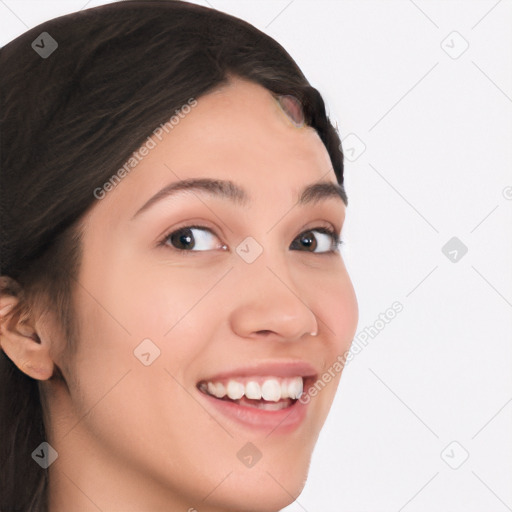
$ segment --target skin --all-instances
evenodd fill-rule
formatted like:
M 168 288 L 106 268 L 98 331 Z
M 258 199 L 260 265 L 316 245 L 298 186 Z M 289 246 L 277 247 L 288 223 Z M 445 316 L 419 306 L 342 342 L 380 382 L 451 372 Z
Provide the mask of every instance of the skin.
M 297 128 L 285 117 L 266 88 L 234 77 L 229 84 L 198 99 L 198 105 L 143 159 L 141 163 L 83 217 L 83 256 L 74 301 L 81 329 L 77 351 L 70 358 L 49 319 L 37 318 L 22 328 L 1 323 L 2 348 L 21 370 L 40 380 L 48 400 L 49 442 L 60 455 L 50 467 L 50 511 L 190 511 L 276 511 L 290 503 L 303 490 L 311 454 L 336 392 L 340 373 L 309 404 L 306 420 L 291 433 L 247 428 L 201 405 L 196 383 L 204 377 L 259 362 L 299 360 L 309 361 L 321 375 L 348 349 L 357 327 L 358 309 L 355 293 L 340 253 L 329 254 L 290 249 L 290 244 L 306 230 L 331 224 L 339 234 L 345 217 L 345 204 L 334 198 L 300 207 L 295 205 L 299 189 L 317 181 L 337 183 L 327 150 L 312 127 Z M 220 198 L 189 192 L 160 201 L 132 220 L 138 209 L 161 188 L 180 179 L 201 177 L 233 180 L 250 194 L 250 202 L 245 208 Z M 183 254 L 171 246 L 156 246 L 166 233 L 191 224 L 203 224 L 214 232 L 193 231 L 208 237 L 199 250 Z M 144 366 L 132 352 L 147 337 L 162 351 L 150 366 Z M 234 250 L 249 235 L 263 247 L 263 253 L 249 265 Z M 238 450 L 250 440 L 264 455 L 254 467 L 246 468 L 237 457 Z M 0 314 L 5 321 L 15 298 L 2 296 Z M 51 378 L 56 364 L 61 369 L 65 382 Z M 31 333 L 39 335 L 40 344 L 30 337 Z

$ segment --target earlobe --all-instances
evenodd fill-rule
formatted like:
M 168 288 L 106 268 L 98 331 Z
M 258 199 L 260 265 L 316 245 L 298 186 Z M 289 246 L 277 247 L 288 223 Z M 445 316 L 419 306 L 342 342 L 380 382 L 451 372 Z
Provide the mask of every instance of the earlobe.
M 19 322 L 19 313 L 16 315 L 16 307 L 19 303 L 19 299 L 15 296 L 2 294 L 0 297 L 0 348 L 15 365 L 23 372 L 34 379 L 43 380 L 49 379 L 53 373 L 54 365 L 49 353 L 49 345 L 43 340 L 41 340 L 35 329 L 26 323 Z

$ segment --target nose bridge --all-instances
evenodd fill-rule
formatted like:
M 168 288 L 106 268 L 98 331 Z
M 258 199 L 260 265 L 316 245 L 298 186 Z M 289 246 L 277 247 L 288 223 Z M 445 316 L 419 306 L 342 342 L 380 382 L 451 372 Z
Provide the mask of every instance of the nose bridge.
M 315 314 L 308 304 L 308 299 L 291 276 L 286 261 L 286 257 L 277 250 L 263 249 L 255 240 L 246 239 L 236 248 L 239 258 L 235 266 L 233 278 L 237 280 L 237 296 L 235 300 L 230 319 L 232 327 L 241 337 L 253 337 L 264 331 L 271 331 L 283 340 L 297 340 L 305 334 L 317 332 L 318 326 Z

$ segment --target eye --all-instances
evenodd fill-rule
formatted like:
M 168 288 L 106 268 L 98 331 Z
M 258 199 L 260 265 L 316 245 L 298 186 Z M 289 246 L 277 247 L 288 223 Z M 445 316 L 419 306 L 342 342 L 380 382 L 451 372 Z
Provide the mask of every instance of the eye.
M 196 251 L 204 251 L 213 250 L 217 248 L 225 248 L 221 243 L 216 245 L 212 242 L 217 238 L 209 228 L 202 226 L 195 225 L 193 226 L 186 226 L 172 232 L 165 236 L 162 245 L 169 245 L 178 250 L 190 252 L 193 248 Z
M 165 236 L 159 243 L 160 246 L 167 246 L 182 253 L 186 253 L 206 251 L 218 249 L 226 250 L 227 246 L 219 242 L 215 245 L 215 240 L 219 240 L 209 227 L 197 225 L 183 227 L 173 231 Z M 305 252 L 318 253 L 335 253 L 339 252 L 339 246 L 343 243 L 336 232 L 331 228 L 320 226 L 303 232 L 294 240 L 290 246 L 291 250 L 305 250 Z
M 343 244 L 338 235 L 332 228 L 322 227 L 318 227 L 301 233 L 292 243 L 290 247 L 291 249 L 302 248 L 306 248 L 306 252 L 321 253 L 337 253 L 339 246 Z M 320 234 L 320 236 L 314 236 L 315 232 Z

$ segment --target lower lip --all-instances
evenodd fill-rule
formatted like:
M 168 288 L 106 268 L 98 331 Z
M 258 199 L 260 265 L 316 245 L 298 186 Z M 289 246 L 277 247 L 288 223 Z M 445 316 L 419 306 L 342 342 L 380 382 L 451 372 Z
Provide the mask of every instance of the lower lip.
M 273 433 L 285 434 L 291 432 L 300 426 L 305 419 L 308 405 L 303 403 L 298 400 L 292 405 L 286 408 L 274 411 L 265 410 L 251 407 L 242 406 L 232 402 L 218 399 L 199 391 L 202 397 L 204 397 L 211 406 L 224 415 L 242 425 L 254 429 L 258 429 L 269 430 Z

